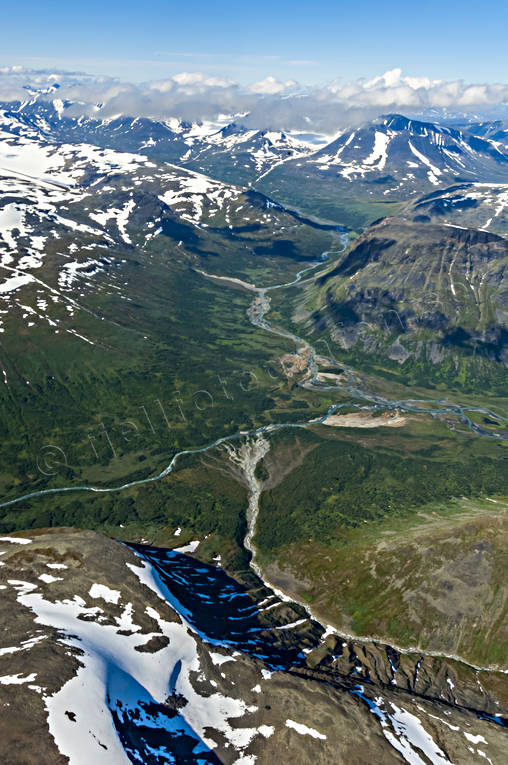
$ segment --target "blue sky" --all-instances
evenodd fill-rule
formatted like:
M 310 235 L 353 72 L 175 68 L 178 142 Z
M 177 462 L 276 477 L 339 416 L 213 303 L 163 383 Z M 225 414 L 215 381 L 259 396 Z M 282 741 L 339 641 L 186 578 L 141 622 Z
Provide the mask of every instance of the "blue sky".
M 19 64 L 29 67 L 76 69 L 138 81 L 163 78 L 184 71 L 200 71 L 248 83 L 271 74 L 282 79 L 294 79 L 306 84 L 319 84 L 342 76 L 345 80 L 373 76 L 400 66 L 406 75 L 448 79 L 462 78 L 470 82 L 502 82 L 508 79 L 507 33 L 508 29 L 508 4 L 502 0 L 477 2 L 449 0 L 422 0 L 418 3 L 401 0 L 367 0 L 298 2 L 284 0 L 240 2 L 201 0 L 136 0 L 89 0 L 85 2 L 65 0 L 26 1 L 4 4 L 0 29 L 0 66 Z

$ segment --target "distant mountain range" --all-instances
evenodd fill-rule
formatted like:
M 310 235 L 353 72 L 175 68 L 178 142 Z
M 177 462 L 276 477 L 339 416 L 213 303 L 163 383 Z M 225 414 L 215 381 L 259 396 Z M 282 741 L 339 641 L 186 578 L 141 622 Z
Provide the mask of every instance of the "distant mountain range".
M 471 183 L 454 185 L 442 190 L 433 192 L 410 203 L 406 211 L 407 215 L 413 214 L 415 222 L 435 221 L 468 228 L 475 228 L 505 236 L 508 229 L 508 184 Z
M 364 204 L 368 202 L 371 210 L 375 209 L 373 203 L 384 206 L 385 210 L 399 202 L 457 182 L 504 182 L 508 176 L 508 149 L 492 139 L 479 137 L 470 132 L 436 124 L 419 122 L 399 115 L 390 115 L 353 129 L 346 131 L 330 144 L 303 158 L 290 161 L 276 167 L 260 181 L 259 188 L 287 203 L 290 198 L 304 210 L 320 210 L 324 217 L 339 218 L 355 226 L 368 222 L 369 214 L 365 214 Z
M 399 196 L 402 188 L 406 194 L 419 190 L 427 184 L 438 185 L 462 178 L 484 178 L 490 180 L 500 179 L 505 176 L 508 166 L 508 155 L 490 140 L 451 128 L 409 119 L 400 115 L 390 115 L 351 131 L 347 131 L 332 143 L 312 155 L 305 165 L 306 170 L 312 162 L 319 171 L 327 172 L 331 170 L 349 182 L 358 181 L 382 185 L 384 194 Z
M 508 176 L 508 157 L 499 141 L 501 123 L 476 125 L 482 138 L 469 131 L 391 115 L 346 132 L 322 148 L 282 132 L 249 129 L 240 122 L 222 126 L 185 123 L 175 119 L 164 122 L 123 118 L 107 121 L 65 117 L 65 106 L 57 101 L 8 106 L 0 114 L 0 257 L 5 279 L 0 288 L 10 307 L 1 324 L 10 323 L 20 311 L 28 327 L 43 321 L 58 328 L 76 311 L 76 299 L 90 289 L 118 289 L 135 253 L 149 252 L 160 235 L 184 259 L 231 256 L 239 244 L 245 254 L 277 254 L 304 260 L 317 254 L 319 245 L 304 246 L 311 221 L 291 207 L 340 221 L 340 213 L 353 225 L 397 213 L 405 219 L 369 228 L 348 257 L 355 267 L 344 262 L 336 268 L 333 293 L 341 294 L 339 304 L 353 306 L 356 319 L 343 325 L 347 345 L 354 344 L 356 322 L 373 321 L 381 306 L 404 304 L 422 287 L 415 275 L 428 267 L 417 252 L 417 241 L 425 242 L 425 256 L 446 249 L 445 277 L 439 277 L 439 289 L 446 285 L 446 313 L 438 322 L 441 330 L 454 328 L 457 299 L 451 287 L 455 284 L 499 285 L 488 292 L 493 309 L 472 317 L 486 299 L 475 293 L 470 320 L 461 329 L 483 335 L 505 321 L 506 296 L 500 288 L 498 269 L 505 267 L 506 251 L 480 232 L 465 238 L 450 226 L 479 229 L 504 237 L 507 223 L 508 191 L 502 180 Z M 412 281 L 405 277 L 403 290 L 391 271 L 404 268 L 402 260 L 411 262 Z M 461 254 L 473 246 L 471 236 L 477 240 L 480 260 L 469 267 Z M 377 249 L 381 230 L 383 239 L 392 242 L 379 258 Z M 346 271 L 353 281 L 342 295 L 341 278 Z M 373 287 L 380 282 L 392 285 L 380 291 L 373 303 Z M 484 258 L 494 259 L 483 276 Z M 327 300 L 335 305 L 336 299 L 328 289 Z M 504 342 L 495 332 L 495 343 Z
M 475 135 L 487 138 L 499 144 L 506 149 L 508 146 L 508 120 L 491 120 L 493 121 L 477 122 L 472 122 L 464 123 L 463 129 L 473 133 Z
M 508 173 L 508 126 L 501 121 L 463 124 L 459 127 L 412 119 L 396 114 L 387 115 L 349 130 L 342 130 L 333 138 L 319 134 L 300 134 L 263 127 L 253 128 L 244 116 L 226 123 L 190 123 L 174 118 L 163 121 L 120 116 L 110 120 L 70 116 L 73 106 L 55 99 L 51 102 L 38 100 L 24 104 L 4 104 L 1 113 L 2 130 L 19 135 L 29 132 L 46 140 L 73 143 L 88 143 L 122 152 L 142 153 L 151 159 L 173 162 L 226 182 L 257 188 L 287 204 L 331 218 L 341 217 L 340 207 L 333 204 L 338 192 L 360 208 L 363 200 L 387 205 L 459 182 L 504 182 Z M 356 224 L 343 218 L 340 222 Z

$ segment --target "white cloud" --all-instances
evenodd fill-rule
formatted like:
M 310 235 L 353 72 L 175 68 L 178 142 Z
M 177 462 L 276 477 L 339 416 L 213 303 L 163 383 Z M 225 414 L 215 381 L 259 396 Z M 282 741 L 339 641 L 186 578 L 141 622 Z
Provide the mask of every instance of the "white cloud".
M 254 83 L 248 88 L 251 93 L 262 95 L 275 95 L 289 92 L 297 87 L 297 83 L 295 81 L 291 80 L 284 82 L 277 80 L 274 76 L 269 76 L 258 82 Z
M 471 85 L 459 80 L 455 81 L 431 80 L 425 77 L 405 77 L 400 68 L 396 68 L 365 82 L 361 80 L 342 85 L 340 81 L 333 82 L 322 90 L 321 97 L 325 99 L 329 96 L 334 100 L 342 102 L 351 108 L 361 106 L 374 106 L 419 107 L 423 109 L 431 107 L 457 108 L 463 106 L 497 105 L 508 101 L 508 84 L 479 84 Z
M 188 87 L 201 90 L 205 88 L 225 88 L 233 86 L 236 84 L 234 80 L 215 77 L 210 77 L 198 72 L 183 72 L 175 75 L 171 78 L 179 87 Z
M 271 75 L 244 88 L 232 79 L 196 72 L 182 72 L 166 79 L 142 84 L 127 83 L 110 77 L 93 76 L 84 73 L 50 70 L 36 71 L 17 66 L 0 68 L 0 101 L 25 101 L 39 91 L 39 98 L 51 100 L 58 87 L 58 97 L 68 104 L 64 113 L 69 115 L 92 114 L 107 118 L 118 115 L 145 116 L 160 119 L 175 117 L 192 120 L 213 119 L 222 114 L 250 113 L 244 122 L 252 126 L 285 129 L 313 129 L 328 132 L 389 112 L 397 111 L 415 115 L 436 109 L 451 112 L 480 112 L 484 114 L 508 105 L 508 84 L 470 83 L 405 76 L 399 67 L 368 80 L 345 81 L 337 79 L 322 87 L 305 88 L 292 80 L 282 81 Z

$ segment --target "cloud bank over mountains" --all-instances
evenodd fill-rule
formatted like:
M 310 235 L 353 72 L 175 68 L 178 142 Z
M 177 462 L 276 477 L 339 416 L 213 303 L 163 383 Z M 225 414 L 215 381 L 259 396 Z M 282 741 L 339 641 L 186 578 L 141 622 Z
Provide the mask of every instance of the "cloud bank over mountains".
M 78 72 L 29 70 L 16 66 L 0 68 L 0 101 L 27 102 L 34 98 L 50 100 L 58 98 L 66 104 L 65 114 L 69 116 L 94 116 L 101 119 L 109 119 L 119 115 L 159 119 L 178 118 L 188 120 L 216 120 L 222 115 L 247 115 L 241 118 L 247 126 L 283 129 L 334 131 L 346 124 L 350 125 L 389 112 L 399 111 L 407 114 L 424 115 L 434 111 L 443 114 L 508 115 L 508 84 L 468 83 L 461 80 L 449 81 L 404 76 L 401 69 L 394 69 L 373 79 L 348 82 L 338 79 L 320 87 L 307 88 L 293 80 L 281 81 L 271 75 L 246 87 L 230 79 L 193 72 L 183 72 L 162 80 L 138 84 Z

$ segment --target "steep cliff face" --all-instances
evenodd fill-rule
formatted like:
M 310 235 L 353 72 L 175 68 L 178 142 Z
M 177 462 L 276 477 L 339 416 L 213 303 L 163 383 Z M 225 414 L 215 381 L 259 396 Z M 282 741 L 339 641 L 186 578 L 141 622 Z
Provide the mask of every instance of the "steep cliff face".
M 351 317 L 380 322 L 383 312 L 397 307 L 401 322 L 401 331 L 413 332 L 425 325 L 423 309 L 430 313 L 440 311 L 442 328 L 457 326 L 478 331 L 506 325 L 503 313 L 508 307 L 508 285 L 504 279 L 508 261 L 508 240 L 485 231 L 444 225 L 421 223 L 395 218 L 386 218 L 369 227 L 335 268 L 318 280 L 327 290 L 332 304 L 338 305 L 341 296 L 351 310 Z
M 316 309 L 311 319 L 314 332 L 326 328 L 342 350 L 352 350 L 409 368 L 429 368 L 431 377 L 437 373 L 431 368 L 444 362 L 455 375 L 466 374 L 458 369 L 463 365 L 473 368 L 481 357 L 493 364 L 492 375 L 500 374 L 498 365 L 505 366 L 508 361 L 506 346 L 508 341 L 508 240 L 485 231 L 397 218 L 384 218 L 366 229 L 336 266 L 318 280 L 319 292 L 314 298 Z M 481 378 L 481 370 L 476 369 L 476 377 Z

